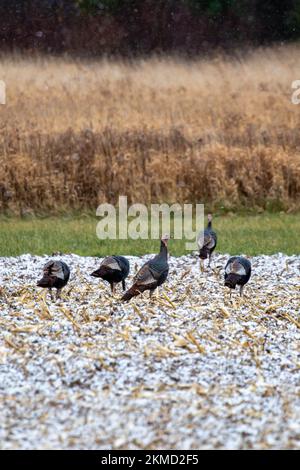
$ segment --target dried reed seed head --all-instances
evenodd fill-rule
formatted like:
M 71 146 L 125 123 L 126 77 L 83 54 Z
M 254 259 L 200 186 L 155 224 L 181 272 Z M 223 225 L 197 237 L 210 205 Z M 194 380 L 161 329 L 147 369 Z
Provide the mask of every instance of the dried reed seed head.
M 0 209 L 23 213 L 45 211 L 57 211 L 67 208 L 95 208 L 102 201 L 115 202 L 114 194 L 126 193 L 129 199 L 146 203 L 169 200 L 181 202 L 200 201 L 209 204 L 212 210 L 225 202 L 227 210 L 247 206 L 265 208 L 271 204 L 282 209 L 299 208 L 300 194 L 300 164 L 297 114 L 289 100 L 279 98 L 278 89 L 287 90 L 297 74 L 298 48 L 275 48 L 253 53 L 239 62 L 222 58 L 188 63 L 175 60 L 152 59 L 136 63 L 134 67 L 118 62 L 102 62 L 91 67 L 67 60 L 47 60 L 47 66 L 41 71 L 38 62 L 19 59 L 4 58 L 0 65 L 0 75 L 10 86 L 10 101 L 1 110 L 0 148 L 2 163 L 0 170 L 0 181 L 5 182 L 2 190 L 0 185 Z M 93 129 L 89 129 L 89 122 L 95 123 Z M 40 113 L 40 109 L 48 109 L 46 114 Z M 78 81 L 78 69 L 83 80 Z M 274 69 L 281 71 L 274 77 Z

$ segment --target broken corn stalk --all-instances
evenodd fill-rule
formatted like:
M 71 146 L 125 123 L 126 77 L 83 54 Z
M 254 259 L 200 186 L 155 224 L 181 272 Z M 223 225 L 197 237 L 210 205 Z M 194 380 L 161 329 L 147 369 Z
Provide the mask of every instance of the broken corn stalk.
M 206 352 L 204 348 L 196 339 L 192 332 L 187 332 L 186 335 L 185 335 L 188 340 L 197 347 L 198 351 L 203 354 L 204 353 Z

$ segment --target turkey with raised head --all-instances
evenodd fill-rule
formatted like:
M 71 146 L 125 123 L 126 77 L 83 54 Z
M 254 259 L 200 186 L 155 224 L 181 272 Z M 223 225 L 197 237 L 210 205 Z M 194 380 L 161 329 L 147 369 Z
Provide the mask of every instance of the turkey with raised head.
M 208 214 L 208 222 L 207 226 L 205 230 L 199 234 L 197 242 L 199 248 L 200 268 L 203 272 L 204 266 L 204 260 L 208 258 L 209 259 L 208 266 L 209 268 L 210 266 L 212 254 L 216 247 L 217 243 L 217 234 L 212 229 L 212 214 Z
M 125 291 L 125 280 L 129 273 L 130 268 L 129 261 L 125 257 L 121 256 L 109 256 L 104 258 L 100 265 L 100 267 L 91 274 L 91 276 L 101 278 L 109 283 L 111 287 L 112 294 L 114 294 L 116 284 L 122 281 L 122 287 Z
M 43 276 L 37 283 L 37 287 L 47 288 L 49 289 L 51 298 L 53 300 L 52 292 L 52 288 L 57 288 L 56 299 L 60 297 L 61 290 L 67 283 L 69 279 L 70 275 L 70 270 L 68 266 L 65 262 L 58 260 L 53 260 L 46 263 L 43 269 Z
M 225 286 L 231 289 L 235 289 L 236 285 L 240 285 L 240 296 L 244 295 L 243 294 L 244 285 L 249 281 L 251 274 L 251 264 L 249 260 L 244 257 L 240 256 L 234 256 L 229 259 L 225 267 Z
M 161 239 L 160 251 L 158 255 L 146 262 L 137 273 L 134 279 L 133 285 L 123 296 L 121 300 L 128 301 L 132 298 L 147 290 L 151 291 L 150 292 L 150 298 L 154 290 L 165 282 L 167 278 L 169 270 L 168 259 L 168 250 L 167 246 L 169 238 L 169 235 L 164 235 Z

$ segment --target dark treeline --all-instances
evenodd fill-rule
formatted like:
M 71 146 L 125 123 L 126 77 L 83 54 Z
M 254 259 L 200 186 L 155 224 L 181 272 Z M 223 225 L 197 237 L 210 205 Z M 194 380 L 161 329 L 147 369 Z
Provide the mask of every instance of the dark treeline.
M 136 0 L 0 0 L 0 42 L 2 51 L 20 50 L 31 52 L 38 52 L 82 54 L 93 56 L 107 54 L 135 55 L 165 52 L 176 52 L 191 55 L 208 50 L 215 47 L 225 49 L 242 45 L 258 45 L 281 41 L 294 40 L 300 37 L 300 0 Z

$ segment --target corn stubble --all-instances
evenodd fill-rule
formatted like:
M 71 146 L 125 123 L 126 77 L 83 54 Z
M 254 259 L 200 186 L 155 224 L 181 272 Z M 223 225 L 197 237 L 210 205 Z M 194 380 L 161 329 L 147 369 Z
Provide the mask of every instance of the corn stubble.
M 299 257 L 279 255 L 252 258 L 253 274 L 242 299 L 236 291 L 230 296 L 223 284 L 223 271 L 200 273 L 197 260 L 193 255 L 170 259 L 170 275 L 160 290 L 160 295 L 151 299 L 144 293 L 127 304 L 120 302 L 122 291 L 119 285 L 112 297 L 109 287 L 97 280 L 88 281 L 88 274 L 99 262 L 96 258 L 67 255 L 67 263 L 77 274 L 63 291 L 61 300 L 54 302 L 34 286 L 45 258 L 28 255 L 16 258 L 3 258 L 0 277 L 7 277 L 0 298 L 0 379 L 5 386 L 1 393 L 0 419 L 4 423 L 2 445 L 4 449 L 25 448 L 85 448 L 142 449 L 171 448 L 206 449 L 226 448 L 247 449 L 299 448 L 299 345 L 300 333 L 299 310 Z M 227 255 L 216 255 L 217 266 L 224 266 Z M 146 258 L 131 257 L 130 262 L 142 266 Z M 180 268 L 183 261 L 188 270 L 183 282 Z M 14 273 L 25 272 L 20 280 Z
M 297 78 L 299 46 L 262 50 L 251 53 L 247 57 L 204 59 L 188 62 L 182 60 L 153 58 L 130 63 L 103 60 L 95 62 L 43 58 L 31 60 L 20 57 L 1 58 L 0 75 L 7 85 L 7 104 L 1 108 L 0 151 L 0 210 L 21 213 L 57 212 L 72 209 L 93 209 L 103 201 L 116 202 L 118 194 L 128 195 L 129 202 L 200 201 L 215 207 L 223 206 L 230 209 L 243 207 L 293 209 L 299 208 L 300 193 L 299 114 L 300 108 L 291 103 L 291 82 Z

